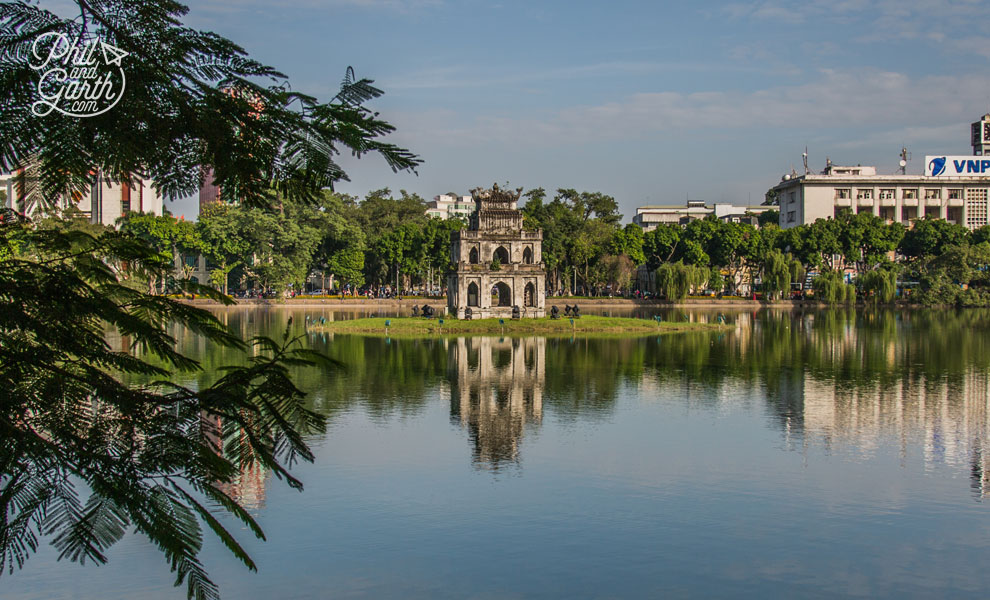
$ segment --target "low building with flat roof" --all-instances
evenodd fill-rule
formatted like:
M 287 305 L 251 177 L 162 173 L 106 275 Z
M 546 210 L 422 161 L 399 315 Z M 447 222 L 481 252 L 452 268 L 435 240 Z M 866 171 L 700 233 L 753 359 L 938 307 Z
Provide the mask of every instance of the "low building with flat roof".
M 465 221 L 469 220 L 475 209 L 475 203 L 471 195 L 459 196 L 452 194 L 442 194 L 434 197 L 432 201 L 428 202 L 426 213 L 428 217 L 434 217 L 445 219 L 457 218 Z
M 990 161 L 981 158 L 990 152 L 990 113 L 972 125 L 974 156 L 926 156 L 924 175 L 909 175 L 903 172 L 906 162 L 902 160 L 902 174 L 878 175 L 874 166 L 847 167 L 832 165 L 830 161 L 820 174 L 809 173 L 785 175 L 773 189 L 777 194 L 779 206 L 779 223 L 782 228 L 791 228 L 821 219 L 833 218 L 843 211 L 872 214 L 889 222 L 900 222 L 909 227 L 913 220 L 927 217 L 946 220 L 973 230 L 988 224 L 988 193 L 990 189 Z
M 686 205 L 660 206 L 646 206 L 638 207 L 636 214 L 632 219 L 633 223 L 638 225 L 646 231 L 651 231 L 661 224 L 670 224 L 685 225 L 692 221 L 705 218 L 712 215 L 721 220 L 738 223 L 743 222 L 757 225 L 759 216 L 762 212 L 777 208 L 772 206 L 739 206 L 727 203 L 716 203 L 710 206 L 705 201 L 687 201 Z

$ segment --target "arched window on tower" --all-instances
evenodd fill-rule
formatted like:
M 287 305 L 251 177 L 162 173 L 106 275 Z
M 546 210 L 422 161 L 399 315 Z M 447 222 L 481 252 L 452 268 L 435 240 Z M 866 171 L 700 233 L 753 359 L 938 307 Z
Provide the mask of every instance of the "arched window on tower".
M 495 251 L 493 255 L 493 260 L 498 262 L 500 264 L 509 264 L 509 253 L 504 247 L 500 246 Z
M 479 307 L 479 286 L 473 282 L 469 284 L 467 292 L 467 305 L 471 307 Z
M 511 290 L 507 284 L 503 282 L 500 282 L 495 285 L 495 290 L 497 293 L 498 298 L 497 302 L 497 306 L 502 307 L 507 307 L 512 306 L 512 294 Z
M 530 247 L 526 247 L 523 253 L 523 264 L 533 264 L 533 252 Z
M 469 264 L 479 264 L 479 252 L 477 247 L 475 247 L 470 250 L 469 255 Z

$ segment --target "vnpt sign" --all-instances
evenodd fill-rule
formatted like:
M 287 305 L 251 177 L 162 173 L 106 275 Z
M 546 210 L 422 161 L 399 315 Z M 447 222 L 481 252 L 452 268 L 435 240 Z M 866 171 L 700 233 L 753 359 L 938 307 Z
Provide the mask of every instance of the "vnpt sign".
M 926 156 L 925 165 L 925 175 L 933 177 L 986 175 L 990 175 L 990 158 L 979 156 Z

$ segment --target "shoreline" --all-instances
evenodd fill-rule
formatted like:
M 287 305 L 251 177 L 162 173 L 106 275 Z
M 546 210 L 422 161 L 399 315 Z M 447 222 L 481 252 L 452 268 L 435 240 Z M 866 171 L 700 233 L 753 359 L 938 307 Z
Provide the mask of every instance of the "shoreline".
M 622 298 L 596 298 L 590 299 L 566 298 L 548 299 L 547 308 L 556 304 L 563 312 L 563 306 L 577 304 L 584 311 L 587 307 L 632 309 L 641 308 L 714 308 L 721 307 L 744 308 L 809 308 L 844 307 L 847 305 L 831 305 L 815 301 L 780 301 L 768 302 L 739 298 L 726 299 L 704 298 L 693 298 L 677 303 L 668 303 L 663 301 Z M 235 304 L 228 306 L 209 299 L 184 299 L 181 301 L 197 306 L 224 308 L 238 308 L 255 306 L 348 309 L 361 310 L 390 308 L 411 310 L 413 306 L 428 304 L 438 309 L 446 309 L 446 299 L 440 298 L 405 297 L 401 300 L 393 299 L 367 299 L 361 298 L 349 299 L 329 298 L 323 299 L 311 298 L 275 300 L 261 299 L 235 299 Z M 891 308 L 918 306 L 916 305 L 895 305 Z

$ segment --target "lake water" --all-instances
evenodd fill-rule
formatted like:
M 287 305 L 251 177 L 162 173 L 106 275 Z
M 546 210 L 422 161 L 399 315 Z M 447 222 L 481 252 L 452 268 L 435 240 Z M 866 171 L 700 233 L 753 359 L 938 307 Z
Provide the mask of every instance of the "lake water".
M 733 327 L 729 332 L 680 334 L 631 339 L 461 338 L 397 339 L 314 334 L 307 342 L 348 365 L 341 372 L 300 371 L 297 375 L 316 409 L 330 417 L 326 433 L 311 440 L 317 459 L 294 470 L 307 486 L 301 494 L 261 471 L 245 472 L 233 491 L 265 528 L 269 541 L 260 543 L 241 527 L 233 527 L 261 570 L 251 573 L 211 539 L 203 553 L 204 563 L 226 598 L 556 598 L 741 597 L 984 598 L 990 581 L 990 313 L 983 311 L 858 312 L 851 310 L 792 312 L 722 312 Z M 104 598 L 109 599 L 182 598 L 160 553 L 138 536 L 129 536 L 112 549 L 108 566 L 55 563 L 53 551 L 45 548 L 20 571 L 0 578 L 0 598 Z M 220 313 L 241 334 L 278 334 L 291 313 L 299 332 L 305 316 L 354 317 L 305 309 L 237 308 Z M 183 380 L 191 386 L 209 381 L 213 369 L 238 357 L 206 347 L 202 340 L 182 333 L 181 348 L 204 361 L 209 373 Z M 666 319 L 713 319 L 717 312 L 666 312 Z

